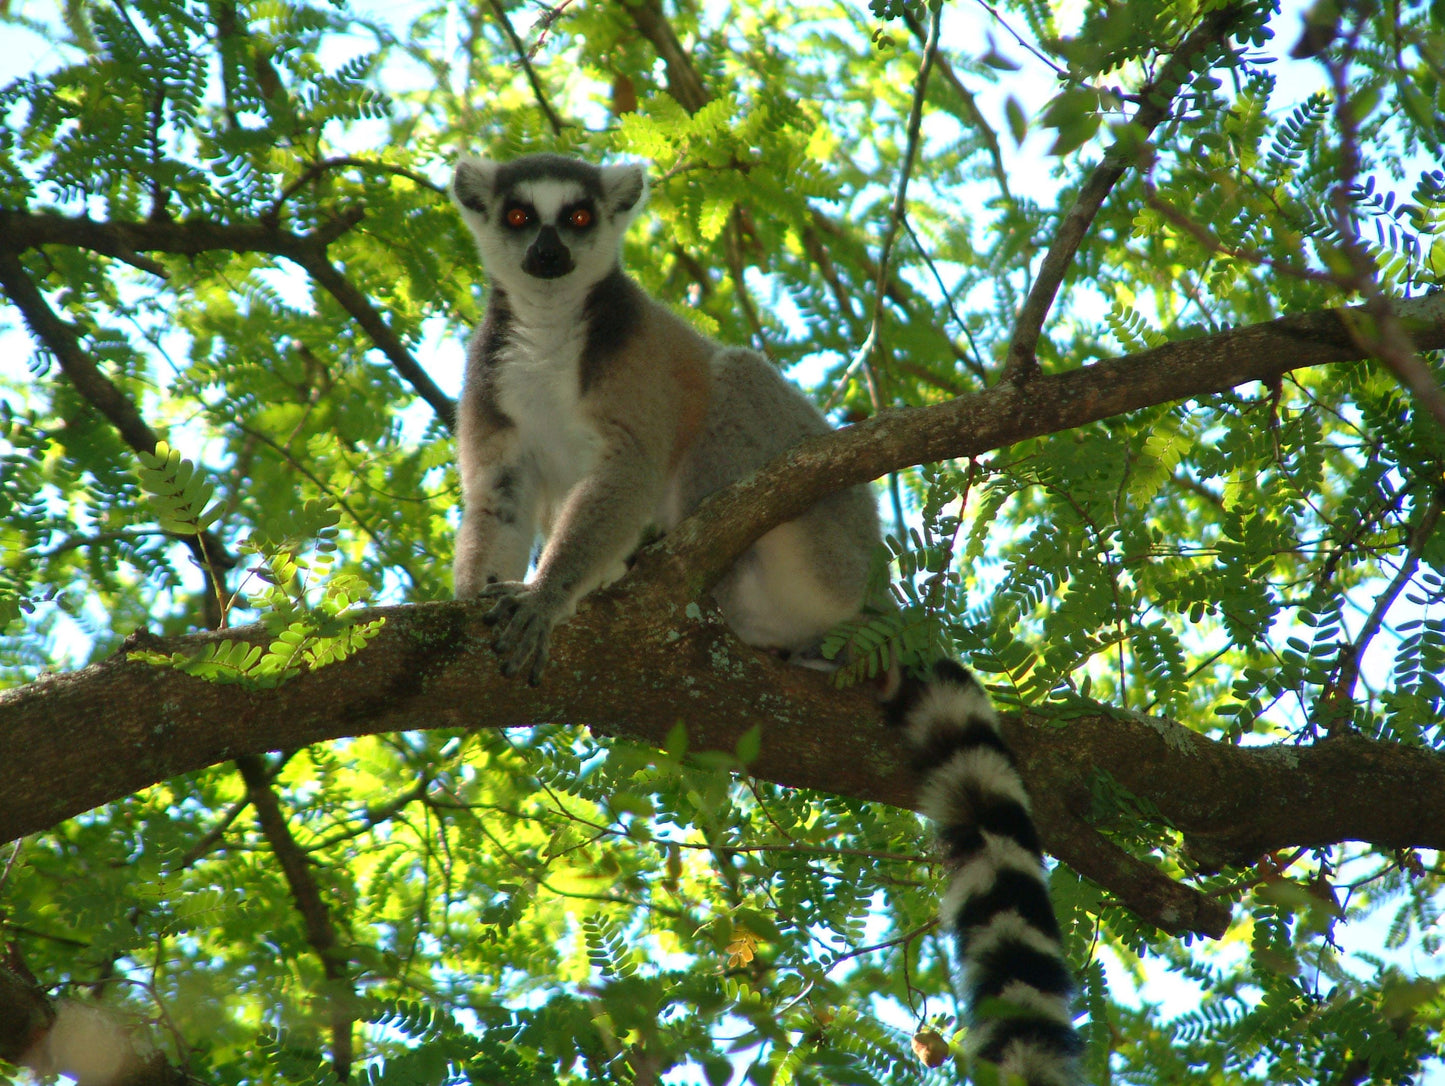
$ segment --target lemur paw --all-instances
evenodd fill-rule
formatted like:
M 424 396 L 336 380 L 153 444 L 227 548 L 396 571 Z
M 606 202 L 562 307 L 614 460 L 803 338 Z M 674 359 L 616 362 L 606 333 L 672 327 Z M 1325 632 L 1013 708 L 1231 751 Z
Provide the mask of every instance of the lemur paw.
M 504 676 L 512 676 L 532 662 L 528 678 L 532 686 L 538 683 L 549 659 L 550 633 L 556 622 L 555 610 L 545 599 L 541 599 L 534 587 L 521 582 L 488 583 L 478 591 L 475 598 L 481 601 L 495 601 L 483 618 L 485 622 L 498 628 L 491 646 L 502 659 L 501 670 Z

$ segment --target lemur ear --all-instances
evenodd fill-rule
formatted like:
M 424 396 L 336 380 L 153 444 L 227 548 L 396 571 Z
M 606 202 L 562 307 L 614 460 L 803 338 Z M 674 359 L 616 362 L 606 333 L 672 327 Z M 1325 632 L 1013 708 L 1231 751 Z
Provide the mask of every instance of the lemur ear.
M 460 206 L 486 217 L 490 217 L 490 205 L 495 196 L 495 183 L 499 167 L 498 163 L 465 154 L 457 161 L 450 189 L 453 200 Z
M 613 215 L 625 215 L 629 218 L 641 209 L 647 194 L 647 180 L 644 166 L 635 163 L 601 167 L 602 185 L 605 203 Z

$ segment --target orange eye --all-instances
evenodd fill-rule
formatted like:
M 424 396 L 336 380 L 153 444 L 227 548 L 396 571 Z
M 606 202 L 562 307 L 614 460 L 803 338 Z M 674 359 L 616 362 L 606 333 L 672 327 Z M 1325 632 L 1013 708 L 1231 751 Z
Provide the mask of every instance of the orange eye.
M 572 210 L 568 217 L 568 224 L 574 228 L 582 229 L 591 225 L 593 221 L 593 214 L 590 209 L 583 207 L 577 207 Z
M 514 228 L 520 228 L 529 225 L 532 220 L 532 214 L 527 208 L 520 206 L 513 206 L 505 212 L 505 220 L 507 225 Z

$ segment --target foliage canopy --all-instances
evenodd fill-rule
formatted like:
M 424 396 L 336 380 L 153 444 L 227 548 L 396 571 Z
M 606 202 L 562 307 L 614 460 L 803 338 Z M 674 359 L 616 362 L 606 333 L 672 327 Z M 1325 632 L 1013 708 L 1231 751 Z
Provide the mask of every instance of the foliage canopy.
M 1219 743 L 1306 746 L 1352 735 L 1429 760 L 1445 742 L 1445 436 L 1437 354 L 1415 355 L 1386 305 L 1440 287 L 1445 264 L 1445 4 L 1324 3 L 1287 17 L 1253 0 L 964 4 L 785 2 L 412 5 L 386 13 L 341 3 L 132 0 L 0 8 L 0 39 L 55 41 L 44 65 L 0 86 L 0 283 L 7 350 L 29 338 L 28 364 L 0 367 L 0 682 L 11 687 L 112 655 L 137 627 L 165 636 L 259 620 L 268 641 L 136 656 L 252 691 L 362 653 L 381 626 L 360 605 L 445 600 L 458 491 L 448 434 L 462 341 L 483 303 L 475 255 L 443 193 L 448 164 L 462 149 L 644 156 L 655 166 L 650 212 L 628 241 L 626 263 L 643 283 L 724 341 L 752 344 L 817 387 L 819 401 L 850 422 L 1299 313 L 1364 302 L 1349 331 L 1364 356 L 1205 396 L 1161 395 L 1151 407 L 892 475 L 883 488 L 902 610 L 847 631 L 864 669 L 889 645 L 960 653 L 1011 703 L 1065 731 L 1084 713 L 1173 722 Z M 959 1028 L 933 912 L 939 880 L 911 811 L 736 775 L 767 741 L 767 714 L 732 753 L 689 751 L 685 718 L 663 751 L 597 739 L 580 727 L 490 728 L 482 689 L 474 730 L 434 727 L 242 758 L 169 780 L 20 840 L 0 870 L 5 985 L 30 975 L 37 1035 L 67 1001 L 100 1006 L 156 1044 L 162 1063 L 201 1082 L 546 1083 L 871 1084 L 943 1081 L 908 1051 L 914 1027 Z M 1059 865 L 1052 886 L 1080 983 L 1090 1082 L 1414 1082 L 1441 1053 L 1445 986 L 1438 967 L 1443 868 L 1437 842 L 1363 843 L 1304 837 L 1261 855 L 1213 855 L 1103 767 L 1084 765 L 1081 814 L 1112 842 L 1234 913 L 1221 945 L 1167 935 L 1137 917 L 1117 890 Z M 1251 806 L 1244 780 L 1220 782 L 1222 802 Z M 4 1057 L 36 1063 L 0 1023 Z

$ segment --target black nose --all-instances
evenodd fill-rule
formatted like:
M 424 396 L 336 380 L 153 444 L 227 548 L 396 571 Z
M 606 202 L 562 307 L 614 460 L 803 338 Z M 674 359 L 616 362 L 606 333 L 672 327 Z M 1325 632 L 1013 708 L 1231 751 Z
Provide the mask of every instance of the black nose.
M 542 229 L 527 252 L 522 265 L 523 270 L 532 276 L 545 279 L 557 278 L 570 272 L 574 266 L 569 249 L 562 243 L 555 227 L 547 226 Z

